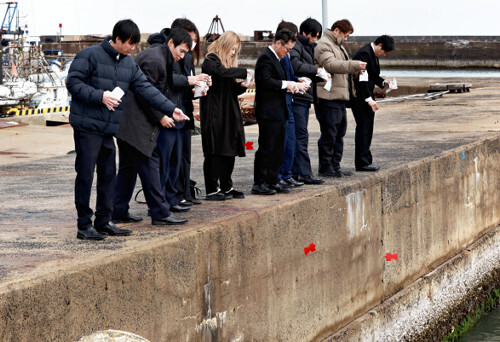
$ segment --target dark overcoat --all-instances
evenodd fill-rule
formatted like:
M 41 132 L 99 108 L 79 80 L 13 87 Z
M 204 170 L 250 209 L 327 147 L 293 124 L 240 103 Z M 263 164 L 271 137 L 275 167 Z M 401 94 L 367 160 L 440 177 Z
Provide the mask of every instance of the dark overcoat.
M 144 155 L 150 157 L 155 147 L 161 125 L 160 121 L 165 114 L 157 110 L 133 91 L 130 91 L 125 98 L 123 112 L 117 137 L 135 148 Z M 174 95 L 171 89 L 172 83 L 172 66 L 175 61 L 167 45 L 163 44 L 146 49 L 135 57 L 135 61 L 140 67 L 149 82 L 171 101 L 168 116 L 171 116 L 178 101 L 178 97 Z M 182 123 L 176 123 L 177 126 Z
M 244 68 L 226 68 L 216 54 L 208 54 L 202 65 L 202 72 L 212 76 L 212 85 L 208 91 L 207 95 L 200 99 L 200 115 L 202 138 L 203 151 L 205 155 L 232 156 L 236 156 L 245 157 L 245 152 L 244 146 L 245 138 L 241 112 L 238 100 L 238 95 L 244 93 L 246 89 L 236 82 L 235 78 L 245 79 L 248 71 Z

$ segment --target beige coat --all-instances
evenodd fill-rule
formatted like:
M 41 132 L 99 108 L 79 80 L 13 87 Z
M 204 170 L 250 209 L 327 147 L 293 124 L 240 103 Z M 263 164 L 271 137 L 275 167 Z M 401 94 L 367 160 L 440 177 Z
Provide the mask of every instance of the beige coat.
M 331 30 L 325 30 L 323 36 L 318 42 L 314 52 L 314 61 L 316 66 L 324 68 L 332 75 L 332 85 L 330 91 L 324 89 L 325 82 L 317 83 L 317 94 L 319 99 L 334 100 L 349 100 L 348 79 L 348 74 L 353 74 L 360 71 L 359 61 L 352 60 L 348 60 L 349 56 L 342 45 L 343 39 L 335 37 Z

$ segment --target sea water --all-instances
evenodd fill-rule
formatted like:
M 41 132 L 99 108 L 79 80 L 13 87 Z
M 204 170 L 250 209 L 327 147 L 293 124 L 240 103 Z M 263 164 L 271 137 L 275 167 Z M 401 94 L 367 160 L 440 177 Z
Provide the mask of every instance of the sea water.
M 463 342 L 500 342 L 500 304 L 496 309 L 491 312 L 487 314 L 479 321 L 477 325 L 470 330 L 460 341 Z

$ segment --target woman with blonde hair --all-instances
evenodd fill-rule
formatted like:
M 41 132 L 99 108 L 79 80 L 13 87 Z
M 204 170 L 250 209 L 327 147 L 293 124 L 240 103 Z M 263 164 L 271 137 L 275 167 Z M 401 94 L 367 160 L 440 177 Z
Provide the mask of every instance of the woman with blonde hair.
M 202 65 L 202 72 L 212 76 L 212 85 L 205 96 L 200 99 L 200 113 L 203 151 L 204 155 L 204 173 L 206 192 L 206 200 L 223 200 L 233 198 L 244 198 L 244 194 L 234 189 L 231 177 L 233 171 L 236 156 L 245 157 L 244 143 L 245 139 L 242 118 L 238 98 L 247 88 L 253 86 L 253 81 L 239 82 L 235 79 L 246 79 L 248 74 L 253 75 L 253 71 L 237 67 L 238 61 L 238 56 L 241 46 L 240 38 L 233 31 L 226 31 L 222 36 L 208 47 L 208 52 Z

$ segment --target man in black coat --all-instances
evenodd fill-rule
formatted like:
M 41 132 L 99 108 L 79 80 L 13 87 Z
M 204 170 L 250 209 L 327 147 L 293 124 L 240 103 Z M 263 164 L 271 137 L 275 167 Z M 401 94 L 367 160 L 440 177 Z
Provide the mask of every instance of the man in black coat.
M 111 222 L 111 218 L 116 172 L 116 152 L 113 136 L 117 134 L 123 105 L 120 100 L 111 91 L 118 87 L 126 94 L 131 89 L 154 108 L 169 116 L 173 115 L 174 105 L 157 89 L 150 84 L 139 67 L 129 55 L 135 48 L 136 43 L 140 41 L 140 32 L 136 24 L 130 20 L 121 20 L 115 24 L 111 38 L 104 39 L 102 44 L 89 47 L 78 52 L 70 68 L 66 82 L 66 86 L 72 97 L 69 120 L 73 128 L 76 154 L 75 167 L 77 174 L 75 181 L 75 204 L 78 216 L 77 227 L 78 227 L 77 238 L 89 240 L 102 240 L 108 235 L 131 235 L 131 230 L 120 229 Z M 97 195 L 94 227 L 92 223 L 93 212 L 90 206 L 90 196 L 96 165 L 97 167 Z M 180 111 L 176 114 L 181 118 L 185 115 Z
M 322 68 L 319 68 L 314 65 L 314 48 L 316 40 L 321 38 L 322 28 L 321 24 L 315 19 L 309 18 L 300 24 L 300 33 L 294 47 L 290 52 L 290 57 L 295 75 L 299 77 L 307 77 L 311 79 L 313 83 L 308 91 L 302 94 L 298 93 L 294 95 L 292 107 L 295 123 L 295 130 L 296 142 L 294 166 L 292 172 L 298 176 L 297 180 L 306 184 L 322 184 L 324 180 L 314 177 L 308 152 L 308 144 L 309 140 L 308 130 L 309 110 L 312 103 L 317 103 L 316 86 L 316 82 L 320 82 L 324 80 L 316 76 L 322 73 Z
M 130 202 L 135 186 L 137 173 L 140 177 L 146 201 L 150 210 L 153 225 L 180 224 L 187 222 L 187 220 L 172 215 L 162 187 L 159 170 L 160 166 L 160 153 L 157 141 L 161 127 L 170 128 L 175 126 L 175 122 L 152 107 L 133 92 L 129 92 L 125 101 L 126 108 L 123 113 L 117 138 L 120 151 L 120 165 L 116 185 L 113 218 L 113 222 L 136 222 L 141 219 L 131 215 L 128 211 Z M 149 81 L 166 96 L 175 101 L 172 95 L 172 65 L 177 61 L 183 58 L 191 45 L 191 37 L 184 29 L 172 29 L 166 43 L 151 47 L 136 56 L 135 61 L 141 68 Z M 179 118 L 174 117 L 175 120 L 188 120 L 187 115 Z
M 379 166 L 372 164 L 372 156 L 370 149 L 373 133 L 375 112 L 378 108 L 373 92 L 376 85 L 383 89 L 389 88 L 389 83 L 380 77 L 379 57 L 385 56 L 394 49 L 394 41 L 392 37 L 384 35 L 377 38 L 374 43 L 367 44 L 357 51 L 353 58 L 367 63 L 366 70 L 368 73 L 368 81 L 354 80 L 356 95 L 351 104 L 354 117 L 356 122 L 355 139 L 355 166 L 357 171 L 375 171 L 379 170 Z
M 292 81 L 288 81 L 284 67 L 281 60 L 293 47 L 296 40 L 295 36 L 291 31 L 284 29 L 277 32 L 272 45 L 267 48 L 258 58 L 255 70 L 256 91 L 255 104 L 255 114 L 259 128 L 259 146 L 255 155 L 254 170 L 254 184 L 252 188 L 252 194 L 272 195 L 278 192 L 290 192 L 289 188 L 278 184 L 278 175 L 283 159 L 286 125 L 288 117 L 288 111 L 286 103 L 286 91 L 293 93 L 299 91 L 300 84 Z

